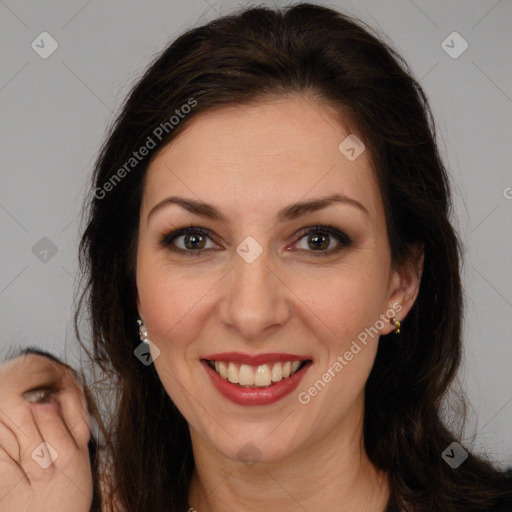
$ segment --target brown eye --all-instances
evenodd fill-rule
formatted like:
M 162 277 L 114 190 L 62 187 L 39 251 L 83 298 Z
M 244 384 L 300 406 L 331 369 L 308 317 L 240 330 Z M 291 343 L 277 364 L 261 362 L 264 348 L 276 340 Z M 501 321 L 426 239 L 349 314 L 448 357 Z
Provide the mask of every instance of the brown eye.
M 318 256 L 329 255 L 339 251 L 344 247 L 349 247 L 352 243 L 352 239 L 347 235 L 336 228 L 329 226 L 315 226 L 304 230 L 296 243 L 297 244 L 303 239 L 305 239 L 306 247 L 299 248 L 299 250 L 317 254 Z M 335 242 L 333 247 L 330 248 L 331 241 Z
M 160 244 L 172 251 L 189 255 L 200 255 L 201 252 L 213 248 L 211 247 L 206 247 L 208 241 L 211 237 L 209 232 L 197 227 L 190 226 L 188 227 L 179 229 L 167 234 L 160 240 Z M 178 240 L 180 240 L 181 247 L 178 246 Z

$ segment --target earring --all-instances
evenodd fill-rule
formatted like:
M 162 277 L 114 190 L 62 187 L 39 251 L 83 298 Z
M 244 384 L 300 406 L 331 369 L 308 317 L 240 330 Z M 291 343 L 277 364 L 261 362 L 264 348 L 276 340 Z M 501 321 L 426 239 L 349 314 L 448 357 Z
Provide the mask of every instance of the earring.
M 397 334 L 400 333 L 400 328 L 401 322 L 399 321 L 394 317 L 389 321 L 395 326 L 394 332 Z
M 141 319 L 138 319 L 137 322 L 139 326 L 139 332 L 140 340 L 145 343 L 149 344 L 148 332 Z

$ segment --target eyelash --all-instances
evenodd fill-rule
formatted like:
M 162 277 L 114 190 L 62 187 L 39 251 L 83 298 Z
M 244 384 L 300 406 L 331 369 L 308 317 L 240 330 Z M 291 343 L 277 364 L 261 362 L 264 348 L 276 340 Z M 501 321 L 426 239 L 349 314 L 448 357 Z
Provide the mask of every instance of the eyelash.
M 352 239 L 347 235 L 335 227 L 327 225 L 319 225 L 302 229 L 296 243 L 303 238 L 313 233 L 319 233 L 332 236 L 337 239 L 340 244 L 337 248 L 320 251 L 305 251 L 314 253 L 320 257 L 329 256 L 340 251 L 344 247 L 349 247 L 352 243 Z M 175 230 L 163 235 L 159 243 L 162 246 L 169 248 L 171 251 L 189 256 L 200 256 L 203 252 L 212 249 L 187 250 L 176 247 L 172 245 L 173 241 L 180 236 L 191 234 L 197 234 L 212 239 L 211 232 L 202 228 L 195 226 L 190 226 Z

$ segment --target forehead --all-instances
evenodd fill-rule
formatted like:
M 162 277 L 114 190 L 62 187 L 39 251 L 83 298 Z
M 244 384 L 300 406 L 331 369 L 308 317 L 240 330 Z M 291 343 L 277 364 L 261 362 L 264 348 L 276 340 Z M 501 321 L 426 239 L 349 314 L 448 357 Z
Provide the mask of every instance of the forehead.
M 71 368 L 64 363 L 59 363 L 48 357 L 37 354 L 26 354 L 9 361 L 0 367 L 0 379 L 4 379 L 8 377 L 10 383 L 18 383 L 28 384 L 31 378 L 37 378 L 46 381 L 58 382 L 71 375 Z
M 232 206 L 234 215 L 238 213 L 237 206 L 243 205 L 246 211 L 252 211 L 274 205 L 276 210 L 288 203 L 338 192 L 362 202 L 373 215 L 379 215 L 382 210 L 379 192 L 368 150 L 364 151 L 352 162 L 339 149 L 340 144 L 351 134 L 349 128 L 337 118 L 332 110 L 306 97 L 291 96 L 245 105 L 228 106 L 196 115 L 181 133 L 157 154 L 148 169 L 142 210 L 147 210 L 170 194 L 177 194 L 217 204 L 227 211 Z

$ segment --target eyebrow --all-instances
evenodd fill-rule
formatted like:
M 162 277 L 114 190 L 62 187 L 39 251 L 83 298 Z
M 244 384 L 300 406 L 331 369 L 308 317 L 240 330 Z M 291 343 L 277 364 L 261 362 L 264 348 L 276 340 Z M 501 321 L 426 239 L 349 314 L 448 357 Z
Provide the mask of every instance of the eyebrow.
M 367 214 L 370 214 L 361 202 L 342 194 L 333 194 L 328 196 L 307 201 L 295 203 L 288 206 L 279 211 L 276 217 L 278 222 L 290 221 L 305 215 L 325 208 L 334 204 L 343 204 L 352 206 Z M 176 204 L 193 214 L 210 219 L 225 222 L 226 218 L 219 209 L 212 205 L 201 201 L 175 196 L 171 196 L 161 201 L 152 208 L 148 214 L 147 220 L 157 211 L 170 204 Z

